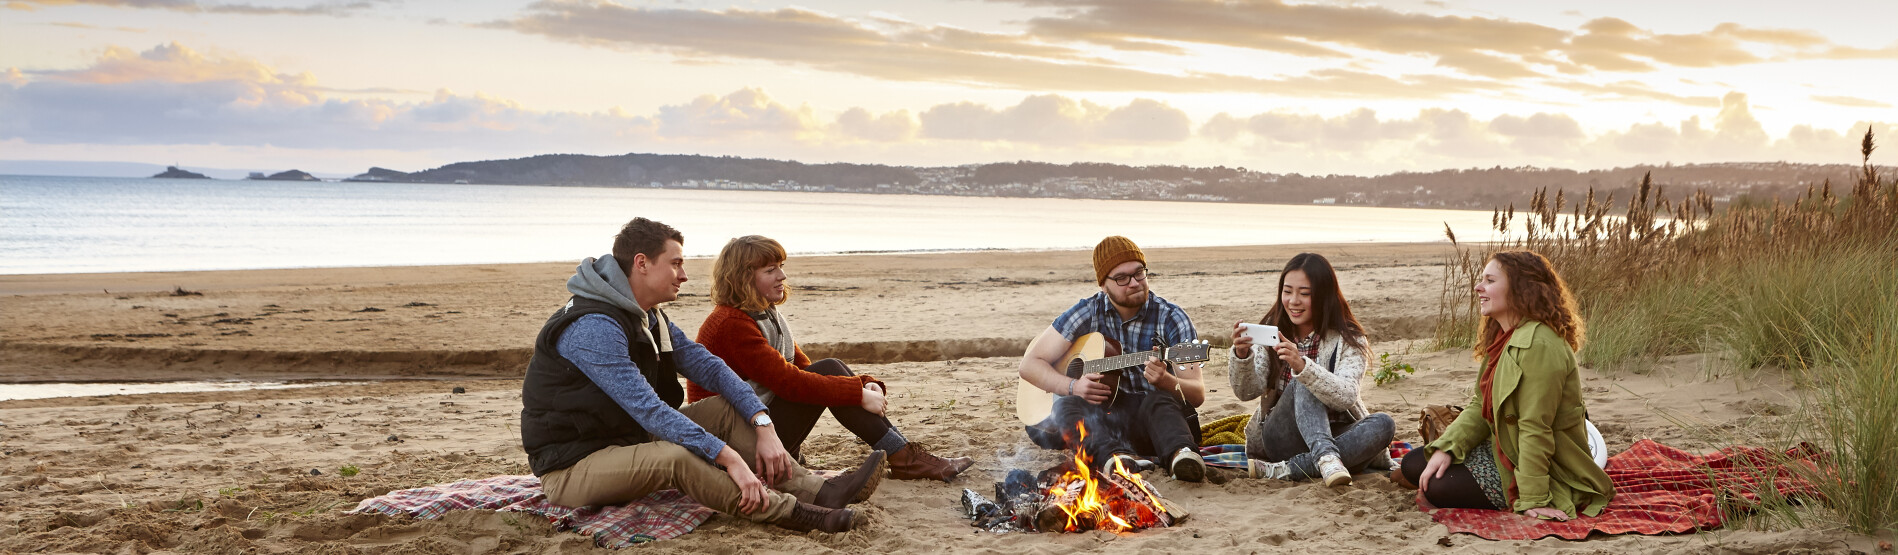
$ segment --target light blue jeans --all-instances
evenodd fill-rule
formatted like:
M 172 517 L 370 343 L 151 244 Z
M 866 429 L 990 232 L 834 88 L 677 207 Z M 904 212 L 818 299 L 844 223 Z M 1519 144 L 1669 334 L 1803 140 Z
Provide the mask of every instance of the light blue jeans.
M 1291 379 L 1276 404 L 1262 421 L 1250 422 L 1247 427 L 1247 456 L 1254 459 L 1289 463 L 1294 481 L 1320 478 L 1316 460 L 1327 454 L 1337 455 L 1348 470 L 1355 474 L 1363 472 L 1370 463 L 1383 460 L 1394 434 L 1394 420 L 1386 413 L 1374 413 L 1354 422 L 1333 422 L 1327 407 L 1300 382 Z

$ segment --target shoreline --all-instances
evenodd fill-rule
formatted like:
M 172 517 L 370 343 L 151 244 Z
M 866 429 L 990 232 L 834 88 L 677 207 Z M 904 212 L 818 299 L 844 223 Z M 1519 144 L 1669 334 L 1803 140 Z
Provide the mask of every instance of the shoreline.
M 391 273 L 423 281 L 401 281 L 405 283 L 434 282 L 435 276 L 423 278 L 409 274 L 427 274 L 484 268 L 511 267 L 518 268 L 556 266 L 572 268 L 579 260 L 567 261 L 514 262 L 483 264 L 446 264 L 333 266 L 200 270 L 173 270 L 0 274 L 0 296 L 59 294 L 111 291 L 111 285 L 120 285 L 120 292 L 148 292 L 181 285 L 159 285 L 160 280 L 166 282 L 199 278 L 210 282 L 240 287 L 322 285 L 369 280 Z M 1443 240 L 1428 242 L 1363 242 L 1262 244 L 1147 248 L 1146 252 L 1174 252 L 1270 249 L 1275 251 L 1292 249 L 1292 253 L 1350 247 L 1426 248 L 1439 247 L 1447 251 L 1451 243 Z M 790 253 L 791 258 L 799 260 L 829 258 L 886 257 L 980 254 L 1023 255 L 1087 252 L 1090 248 L 994 249 L 933 249 L 812 253 Z M 712 256 L 686 256 L 689 266 L 696 262 L 707 265 L 701 272 L 708 271 Z M 289 274 L 335 273 L 340 275 L 322 277 L 307 275 L 267 275 L 276 273 Z

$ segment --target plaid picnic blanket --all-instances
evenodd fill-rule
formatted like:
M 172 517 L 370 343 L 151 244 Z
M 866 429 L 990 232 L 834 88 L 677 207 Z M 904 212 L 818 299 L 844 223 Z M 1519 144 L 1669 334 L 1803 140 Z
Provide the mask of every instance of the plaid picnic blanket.
M 1247 469 L 1247 458 L 1245 454 L 1245 446 L 1241 444 L 1218 444 L 1202 446 L 1199 451 L 1207 465 L 1220 468 Z M 1401 460 L 1404 454 L 1411 450 L 1410 444 L 1400 441 L 1393 441 L 1389 449 L 1389 453 L 1393 460 Z
M 547 518 L 558 530 L 571 530 L 591 536 L 599 547 L 618 548 L 646 542 L 674 538 L 691 531 L 715 513 L 677 490 L 663 490 L 626 505 L 572 508 L 549 503 L 536 476 L 500 476 L 396 491 L 363 501 L 349 513 L 380 513 L 394 516 L 405 515 L 421 519 L 435 519 L 452 510 L 481 509 L 535 514 Z
M 1419 507 L 1431 513 L 1434 520 L 1447 526 L 1451 532 L 1463 532 L 1494 540 L 1524 540 L 1553 536 L 1574 540 L 1585 539 L 1592 532 L 1653 535 L 1715 529 L 1724 524 L 1720 501 L 1756 503 L 1762 494 L 1789 497 L 1818 498 L 1817 488 L 1780 464 L 1817 464 L 1824 456 L 1813 446 L 1803 443 L 1784 452 L 1783 457 L 1763 448 L 1734 446 L 1706 456 L 1698 456 L 1643 438 L 1624 452 L 1610 458 L 1605 469 L 1614 483 L 1615 496 L 1598 517 L 1579 517 L 1565 522 L 1547 521 L 1510 512 L 1467 509 L 1433 509 L 1418 495 Z

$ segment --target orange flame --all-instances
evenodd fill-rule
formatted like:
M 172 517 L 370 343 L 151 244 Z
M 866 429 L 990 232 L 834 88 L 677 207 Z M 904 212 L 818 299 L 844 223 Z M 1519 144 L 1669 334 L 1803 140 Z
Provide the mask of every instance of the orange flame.
M 1124 467 L 1118 458 L 1111 461 L 1111 468 L 1105 471 L 1140 490 L 1152 505 L 1145 505 L 1118 494 L 1109 499 L 1102 494 L 1101 483 L 1091 469 L 1091 458 L 1084 449 L 1077 449 L 1073 459 L 1075 470 L 1064 473 L 1051 484 L 1046 493 L 1048 497 L 1058 499 L 1077 493 L 1072 501 L 1057 506 L 1067 516 L 1063 531 L 1076 531 L 1098 528 L 1119 532 L 1160 525 L 1160 521 L 1155 515 L 1166 511 L 1156 491 L 1136 473 Z M 1087 433 L 1084 422 L 1077 426 L 1081 440 L 1085 440 Z

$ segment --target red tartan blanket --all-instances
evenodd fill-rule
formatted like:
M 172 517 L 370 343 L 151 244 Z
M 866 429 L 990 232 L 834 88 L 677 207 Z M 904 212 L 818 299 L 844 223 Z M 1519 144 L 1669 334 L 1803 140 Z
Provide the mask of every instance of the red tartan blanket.
M 1597 517 L 1580 517 L 1564 522 L 1548 521 L 1510 512 L 1468 509 L 1432 509 L 1419 494 L 1419 506 L 1432 514 L 1434 520 L 1447 526 L 1452 533 L 1463 532 L 1494 540 L 1525 540 L 1553 536 L 1574 540 L 1584 539 L 1592 532 L 1651 535 L 1716 529 L 1725 522 L 1717 499 L 1759 501 L 1762 486 L 1770 486 L 1769 496 L 1818 498 L 1816 488 L 1784 467 L 1774 467 L 1785 459 L 1763 448 L 1735 446 L 1701 457 L 1644 438 L 1625 451 L 1610 458 L 1605 469 L 1615 485 L 1615 497 Z M 1815 448 L 1804 443 L 1784 453 L 1796 464 L 1817 463 L 1822 456 Z
M 675 538 L 691 531 L 715 513 L 677 490 L 660 491 L 628 504 L 616 506 L 573 508 L 550 504 L 542 491 L 537 476 L 502 476 L 396 491 L 377 497 L 363 500 L 351 513 L 373 512 L 395 516 L 404 515 L 424 519 L 435 519 L 452 510 L 482 509 L 536 514 L 549 519 L 557 529 L 576 531 L 594 538 L 596 545 L 608 548 L 619 548 L 645 542 Z

